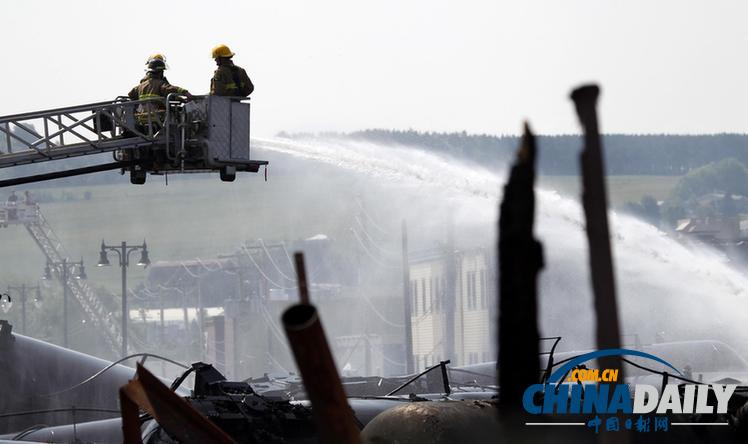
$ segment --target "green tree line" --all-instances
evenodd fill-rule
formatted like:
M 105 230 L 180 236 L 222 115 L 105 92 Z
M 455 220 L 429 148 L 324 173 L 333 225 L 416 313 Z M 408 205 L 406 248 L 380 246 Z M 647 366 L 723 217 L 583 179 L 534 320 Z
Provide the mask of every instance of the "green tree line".
M 748 165 L 748 135 L 738 134 L 692 135 L 632 135 L 611 134 L 603 136 L 603 141 L 607 175 L 683 175 L 696 168 L 727 158 L 733 158 Z M 482 165 L 497 166 L 513 158 L 520 139 L 515 136 L 499 136 L 483 134 L 470 135 L 464 132 L 447 133 L 372 129 L 348 133 L 349 137 L 384 143 L 393 143 L 421 147 L 425 149 L 473 161 Z M 542 135 L 537 138 L 539 153 L 539 168 L 541 173 L 551 175 L 578 175 L 578 156 L 583 140 L 580 135 Z

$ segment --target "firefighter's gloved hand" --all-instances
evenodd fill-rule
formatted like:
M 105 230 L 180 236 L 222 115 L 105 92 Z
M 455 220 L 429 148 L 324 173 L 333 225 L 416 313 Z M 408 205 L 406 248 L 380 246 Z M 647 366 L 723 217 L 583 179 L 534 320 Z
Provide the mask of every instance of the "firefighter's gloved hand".
M 188 92 L 185 92 L 184 95 L 185 96 L 187 101 L 192 101 L 194 98 L 192 94 Z

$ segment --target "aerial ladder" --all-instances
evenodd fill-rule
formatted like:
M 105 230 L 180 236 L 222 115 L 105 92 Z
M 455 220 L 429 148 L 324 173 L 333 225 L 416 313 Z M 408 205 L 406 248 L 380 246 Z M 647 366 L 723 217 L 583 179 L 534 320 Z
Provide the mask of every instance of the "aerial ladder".
M 131 184 L 144 184 L 148 173 L 162 175 L 176 173 L 219 172 L 222 181 L 233 181 L 238 171 L 257 172 L 267 161 L 250 159 L 250 105 L 247 98 L 212 96 L 193 96 L 191 100 L 178 94 L 171 94 L 166 97 L 132 101 L 125 97 L 119 97 L 115 100 L 0 117 L 0 169 L 110 152 L 114 158 L 110 162 L 80 167 L 68 167 L 43 173 L 0 180 L 1 187 L 118 169 L 124 174 L 129 173 Z
M 69 257 L 61 241 L 43 215 L 36 203 L 12 201 L 0 205 L 0 226 L 5 227 L 16 225 L 23 225 L 47 259 L 48 263 L 61 263 L 65 259 L 69 261 Z M 95 293 L 87 284 L 85 280 L 77 279 L 73 273 L 65 273 L 67 280 L 63 284 L 68 288 L 74 299 L 78 301 L 87 322 L 100 332 L 101 332 L 107 347 L 115 354 L 119 354 L 122 341 L 119 325 L 106 310 Z M 62 280 L 64 276 L 58 267 L 53 267 L 54 272 L 58 279 Z
M 176 173 L 219 172 L 222 181 L 234 181 L 238 171 L 256 172 L 269 162 L 250 159 L 250 107 L 247 97 L 194 96 L 189 100 L 180 94 L 171 94 L 166 97 L 134 101 L 122 96 L 114 100 L 0 117 L 0 169 L 57 161 L 64 159 L 112 153 L 112 161 L 79 167 L 51 168 L 42 173 L 1 179 L 0 187 L 4 187 L 118 169 L 124 174 L 129 173 L 131 184 L 144 184 L 148 174 L 164 175 Z M 49 262 L 58 263 L 68 258 L 60 241 L 36 204 L 25 202 L 8 202 L 0 206 L 0 226 L 24 225 Z M 118 323 L 113 321 L 92 290 L 85 282 L 69 275 L 66 285 L 80 305 L 87 320 L 101 331 L 108 346 L 117 354 L 122 341 Z

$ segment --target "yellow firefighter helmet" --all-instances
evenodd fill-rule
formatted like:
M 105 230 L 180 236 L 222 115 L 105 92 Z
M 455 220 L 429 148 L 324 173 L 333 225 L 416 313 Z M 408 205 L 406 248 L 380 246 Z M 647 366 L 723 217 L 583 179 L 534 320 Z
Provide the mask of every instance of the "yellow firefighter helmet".
M 166 62 L 166 58 L 162 53 L 157 53 L 149 56 L 146 62 L 146 66 L 145 71 L 156 71 L 160 70 L 162 71 L 168 69 L 168 65 Z
M 165 63 L 166 62 L 166 58 L 163 54 L 159 53 L 157 53 L 149 56 L 146 62 L 146 65 L 152 61 L 155 60 L 160 60 L 164 62 Z
M 235 54 L 230 50 L 228 46 L 224 44 L 220 44 L 212 49 L 212 57 L 214 59 L 223 57 L 228 58 L 233 57 Z

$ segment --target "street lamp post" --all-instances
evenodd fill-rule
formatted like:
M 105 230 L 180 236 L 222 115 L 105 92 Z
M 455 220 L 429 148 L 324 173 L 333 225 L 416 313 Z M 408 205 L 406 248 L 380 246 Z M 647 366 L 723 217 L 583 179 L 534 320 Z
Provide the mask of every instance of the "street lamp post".
M 128 318 L 127 303 L 127 268 L 129 265 L 129 255 L 134 251 L 141 251 L 141 258 L 136 265 L 147 267 L 150 263 L 146 242 L 144 240 L 142 245 L 128 246 L 126 242 L 122 241 L 120 245 L 107 245 L 102 239 L 100 254 L 100 258 L 97 266 L 111 266 L 107 256 L 107 251 L 113 251 L 117 253 L 121 270 L 122 290 L 121 302 L 122 306 L 122 357 L 127 356 L 127 322 Z
M 70 292 L 68 283 L 69 275 L 73 273 L 74 268 L 78 266 L 78 272 L 75 279 L 87 279 L 82 257 L 80 261 L 70 261 L 66 258 L 63 258 L 62 261 L 48 261 L 42 279 L 49 280 L 52 278 L 53 271 L 60 279 L 63 286 L 63 343 L 64 347 L 68 348 L 68 301 Z
M 26 327 L 26 310 L 27 296 L 30 291 L 36 291 L 36 295 L 33 301 L 37 301 L 41 299 L 40 294 L 40 285 L 32 286 L 26 286 L 24 283 L 20 286 L 8 286 L 7 289 L 8 294 L 14 291 L 20 295 L 21 305 L 21 321 L 22 319 L 21 329 L 23 334 L 27 334 Z

